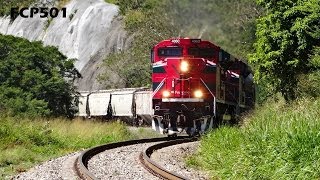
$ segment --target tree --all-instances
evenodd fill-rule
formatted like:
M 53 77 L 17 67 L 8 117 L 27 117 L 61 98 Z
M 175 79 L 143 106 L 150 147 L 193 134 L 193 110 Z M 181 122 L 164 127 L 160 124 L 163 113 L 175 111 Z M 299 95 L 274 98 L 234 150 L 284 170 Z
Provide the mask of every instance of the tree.
M 126 0 L 124 1 L 119 1 L 118 4 L 124 15 L 124 20 L 126 29 L 130 35 L 134 37 L 131 47 L 127 51 L 116 52 L 108 55 L 104 61 L 104 65 L 108 71 L 107 71 L 99 76 L 100 82 L 108 81 L 113 83 L 108 83 L 106 88 L 138 87 L 145 86 L 151 86 L 151 81 L 150 50 L 154 45 L 163 40 L 171 37 L 175 34 L 176 28 L 171 24 L 166 13 L 165 4 L 168 1 L 147 0 L 143 1 L 139 0 Z
M 266 14 L 258 19 L 256 35 L 257 39 L 256 43 L 254 44 L 255 52 L 250 55 L 249 61 L 255 64 L 257 70 L 254 76 L 258 78 L 258 82 L 262 80 L 270 82 L 275 88 L 275 92 L 280 92 L 288 102 L 296 98 L 295 88 L 296 90 L 299 75 L 311 72 L 319 68 L 310 57 L 320 45 L 320 0 L 282 0 L 278 1 L 274 0 L 257 0 L 258 4 L 264 7 Z
M 252 46 L 255 40 L 255 20 L 261 13 L 261 8 L 256 4 L 255 0 L 242 0 L 238 1 L 222 0 L 169 0 L 166 8 L 169 15 L 173 20 L 175 26 L 179 28 L 179 33 L 181 36 L 196 37 L 212 41 L 230 53 L 239 57 L 246 58 L 249 51 L 252 52 Z
M 75 113 L 72 103 L 75 100 L 73 95 L 75 93 L 72 81 L 79 75 L 73 64 L 73 60 L 68 60 L 64 55 L 60 53 L 56 47 L 43 47 L 42 42 L 30 42 L 24 39 L 11 36 L 0 35 L 0 110 L 4 111 L 10 115 L 14 115 L 21 114 L 33 116 L 46 116 L 50 115 L 57 116 L 71 116 Z
M 255 0 L 242 0 L 238 2 L 227 0 L 201 0 L 165 0 L 161 1 L 153 0 L 113 0 L 113 2 L 120 6 L 121 13 L 124 17 L 125 27 L 129 34 L 134 36 L 130 49 L 124 52 L 108 55 L 104 64 L 107 71 L 99 77 L 102 82 L 113 82 L 107 84 L 108 88 L 132 87 L 147 86 L 150 82 L 151 73 L 150 64 L 150 48 L 162 40 L 174 37 L 196 37 L 212 41 L 232 53 L 242 57 L 246 57 L 248 52 L 252 50 L 252 45 L 254 41 L 255 23 L 255 19 L 260 13 L 260 8 L 256 5 Z M 125 65 L 130 64 L 130 66 Z

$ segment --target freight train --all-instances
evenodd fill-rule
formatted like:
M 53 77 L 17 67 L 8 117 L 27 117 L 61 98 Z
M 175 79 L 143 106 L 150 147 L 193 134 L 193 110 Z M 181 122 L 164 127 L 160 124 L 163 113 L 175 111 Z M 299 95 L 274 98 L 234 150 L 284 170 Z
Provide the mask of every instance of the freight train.
M 253 80 L 253 74 L 249 66 L 244 62 L 236 58 L 211 42 L 199 39 L 181 38 L 172 38 L 158 43 L 151 50 L 152 76 L 152 90 L 141 88 L 117 90 L 111 90 L 92 92 L 81 92 L 79 110 L 79 116 L 97 116 L 120 117 L 130 117 L 140 122 L 151 122 L 152 128 L 160 133 L 175 136 L 180 133 L 185 132 L 192 136 L 206 131 L 216 125 L 226 121 L 231 122 L 236 122 L 241 113 L 254 107 L 255 99 L 255 90 Z

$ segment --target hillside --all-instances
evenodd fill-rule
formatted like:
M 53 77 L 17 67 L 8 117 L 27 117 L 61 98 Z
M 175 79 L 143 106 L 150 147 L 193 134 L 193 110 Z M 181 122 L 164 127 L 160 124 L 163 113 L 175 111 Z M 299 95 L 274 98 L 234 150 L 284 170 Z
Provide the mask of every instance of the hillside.
M 194 0 L 166 0 L 162 1 L 146 0 L 142 1 L 128 0 L 108 0 L 118 5 L 124 20 L 127 32 L 134 37 L 131 48 L 126 51 L 111 54 L 106 57 L 104 65 L 108 70 L 100 76 L 100 82 L 113 82 L 107 85 L 107 88 L 113 88 L 150 86 L 151 81 L 150 56 L 150 49 L 157 43 L 165 39 L 176 37 L 184 37 L 201 38 L 212 42 L 238 57 L 242 59 L 246 59 L 248 54 L 254 49 L 252 48 L 255 38 L 255 20 L 261 13 L 261 8 L 257 6 L 254 0 L 243 0 L 237 3 L 227 1 L 207 0 L 200 1 Z M 130 67 L 125 65 L 130 63 Z M 236 11 L 229 11 L 234 9 Z
M 22 37 L 33 41 L 40 40 L 46 45 L 56 46 L 61 52 L 69 58 L 76 58 L 75 66 L 79 70 L 83 77 L 77 84 L 80 90 L 93 90 L 109 88 L 150 86 L 149 50 L 154 44 L 164 39 L 180 36 L 202 38 L 213 42 L 241 58 L 246 58 L 247 53 L 251 51 L 254 38 L 254 19 L 262 12 L 252 0 L 244 0 L 238 3 L 232 3 L 225 1 L 206 0 L 200 2 L 195 0 L 171 1 L 167 0 L 161 1 L 148 0 L 140 1 L 125 0 L 119 1 L 115 0 L 63 1 L 39 1 L 30 0 L 22 2 L 12 1 L 0 1 L 3 5 L 0 11 L 0 29 L 0 33 Z M 11 23 L 8 15 L 10 6 L 29 6 L 35 2 L 45 4 L 49 6 L 67 6 L 67 18 L 42 19 L 38 18 L 32 18 L 24 19 L 19 17 Z M 229 9 L 236 9 L 236 13 L 230 13 Z M 104 58 L 106 65 L 101 65 Z M 125 66 L 128 62 L 132 66 Z
M 37 16 L 33 18 L 29 18 L 25 19 L 21 17 L 16 18 L 13 22 L 10 22 L 10 17 L 6 16 L 0 17 L 0 34 L 11 35 L 25 38 L 32 41 L 41 41 L 46 45 L 56 46 L 61 52 L 69 58 L 73 58 L 77 59 L 75 65 L 82 75 L 83 78 L 79 80 L 78 85 L 80 90 L 90 90 L 102 88 L 96 79 L 97 75 L 105 70 L 99 66 L 106 54 L 126 49 L 128 45 L 126 33 L 122 24 L 121 18 L 117 18 L 119 11 L 118 6 L 104 2 L 103 0 L 97 0 L 81 1 L 74 0 L 70 1 L 62 1 L 65 5 L 67 9 L 67 18 L 58 17 L 53 19 L 49 18 L 41 18 Z M 52 7 L 54 1 L 40 1 L 45 3 L 47 7 Z M 25 1 L 25 3 L 19 4 L 11 4 L 11 5 L 24 6 L 32 3 L 32 1 Z M 6 9 L 2 9 L 1 13 L 5 15 Z M 6 7 L 11 6 L 8 3 Z

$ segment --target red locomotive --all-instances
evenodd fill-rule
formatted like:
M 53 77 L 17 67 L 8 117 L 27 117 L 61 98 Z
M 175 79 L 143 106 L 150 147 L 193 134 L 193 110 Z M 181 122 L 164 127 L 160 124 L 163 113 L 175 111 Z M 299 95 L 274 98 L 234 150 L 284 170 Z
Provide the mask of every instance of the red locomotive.
M 226 120 L 234 121 L 240 113 L 254 106 L 254 88 L 252 72 L 246 64 L 230 55 L 219 47 L 208 41 L 204 41 L 200 39 L 178 38 L 171 39 L 162 41 L 153 47 L 151 51 L 151 59 L 153 66 L 152 80 L 153 84 L 152 105 L 154 112 L 154 116 L 152 122 L 153 129 L 162 133 L 174 136 L 184 130 L 190 135 L 203 132 L 213 127 L 214 125 Z

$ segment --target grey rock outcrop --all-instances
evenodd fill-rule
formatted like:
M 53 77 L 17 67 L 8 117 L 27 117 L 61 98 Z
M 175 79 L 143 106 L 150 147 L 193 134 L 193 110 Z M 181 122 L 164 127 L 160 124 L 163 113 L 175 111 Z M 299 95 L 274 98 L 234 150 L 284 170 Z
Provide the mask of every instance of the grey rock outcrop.
M 83 77 L 83 78 L 78 81 L 77 84 L 79 90 L 95 90 L 103 88 L 103 85 L 97 81 L 97 76 L 105 70 L 101 66 L 103 58 L 109 53 L 126 49 L 130 41 L 126 37 L 126 33 L 122 25 L 121 17 L 118 14 L 120 9 L 115 5 L 106 3 L 104 0 L 72 0 L 66 5 L 67 11 L 67 18 L 62 18 L 61 13 L 58 17 L 51 20 L 44 18 L 37 17 L 31 18 L 24 18 L 18 17 L 11 23 L 9 17 L 0 17 L 0 33 L 22 37 L 34 41 L 41 41 L 46 45 L 50 45 L 58 47 L 61 52 L 69 58 L 76 58 L 75 66 L 79 70 Z

